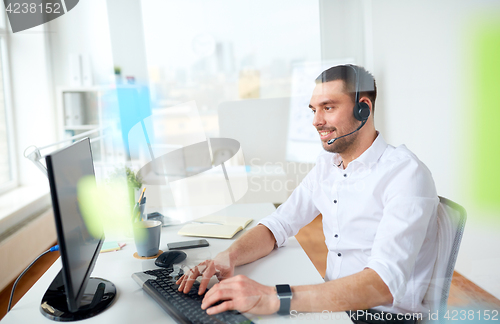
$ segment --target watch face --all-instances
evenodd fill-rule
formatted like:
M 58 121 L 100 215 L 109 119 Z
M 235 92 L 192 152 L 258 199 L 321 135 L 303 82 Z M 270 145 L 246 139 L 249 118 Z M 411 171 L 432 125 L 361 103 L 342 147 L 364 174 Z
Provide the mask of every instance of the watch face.
M 279 297 L 291 297 L 292 294 L 291 289 L 289 285 L 276 285 L 276 287 L 277 293 Z

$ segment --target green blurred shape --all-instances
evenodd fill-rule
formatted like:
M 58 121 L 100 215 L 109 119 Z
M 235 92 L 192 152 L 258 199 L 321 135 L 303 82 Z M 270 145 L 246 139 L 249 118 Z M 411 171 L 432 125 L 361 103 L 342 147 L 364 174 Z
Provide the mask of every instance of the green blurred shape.
M 493 22 L 481 23 L 474 34 L 472 51 L 475 68 L 473 72 L 473 95 L 475 106 L 471 107 L 475 121 L 472 133 L 474 138 L 472 152 L 472 163 L 464 167 L 471 167 L 475 169 L 475 175 L 472 179 L 472 192 L 475 202 L 483 207 L 500 209 L 500 104 L 498 98 L 500 94 L 500 19 Z M 464 150 L 464 156 L 469 155 Z
M 102 232 L 103 228 L 107 237 L 121 237 L 127 233 L 131 233 L 131 208 L 129 200 L 129 191 L 126 181 L 119 181 L 100 186 L 95 186 L 95 181 L 93 176 L 88 176 L 81 179 L 78 184 L 77 192 L 80 210 L 85 223 L 90 233 L 94 236 Z
M 148 239 L 148 235 L 147 228 L 143 226 L 143 224 L 139 222 L 137 222 L 133 224 L 133 228 L 134 238 L 135 242 L 141 244 L 147 241 Z

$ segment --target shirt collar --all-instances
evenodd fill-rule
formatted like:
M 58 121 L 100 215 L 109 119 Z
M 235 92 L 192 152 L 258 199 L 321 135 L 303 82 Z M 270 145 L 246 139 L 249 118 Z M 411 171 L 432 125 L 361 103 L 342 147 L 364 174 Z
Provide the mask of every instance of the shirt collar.
M 377 131 L 377 136 L 371 146 L 356 159 L 351 162 L 355 162 L 363 164 L 368 165 L 372 163 L 376 163 L 382 155 L 386 149 L 388 145 L 381 134 Z
M 369 165 L 372 163 L 376 163 L 382 155 L 386 149 L 388 145 L 381 134 L 377 130 L 377 136 L 371 146 L 366 150 L 357 158 L 350 163 L 349 162 L 349 166 L 358 164 Z M 340 168 L 344 168 L 341 166 L 339 166 L 342 161 L 340 154 L 335 153 L 333 157 L 333 161 L 334 165 Z

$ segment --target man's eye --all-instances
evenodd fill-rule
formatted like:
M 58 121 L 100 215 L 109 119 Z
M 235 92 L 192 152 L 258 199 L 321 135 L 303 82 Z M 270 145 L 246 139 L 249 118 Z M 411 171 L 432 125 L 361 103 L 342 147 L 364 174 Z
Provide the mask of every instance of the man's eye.
M 312 113 L 314 114 L 316 111 L 315 110 L 311 110 Z
M 334 108 L 332 107 L 325 107 L 324 110 L 328 111 Z

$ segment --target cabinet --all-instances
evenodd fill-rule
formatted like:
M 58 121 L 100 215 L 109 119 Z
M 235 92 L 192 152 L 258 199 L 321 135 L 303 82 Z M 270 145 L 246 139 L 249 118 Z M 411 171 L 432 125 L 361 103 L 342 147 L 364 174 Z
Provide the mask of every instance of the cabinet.
M 88 136 L 92 139 L 99 138 L 102 134 L 98 129 L 102 129 L 103 125 L 102 114 L 102 95 L 105 89 L 98 87 L 58 87 L 56 96 L 57 100 L 58 136 L 59 140 L 61 140 L 90 131 L 97 130 Z M 92 142 L 92 147 L 94 160 L 100 161 L 104 155 L 104 146 L 99 139 Z
M 59 137 L 62 139 L 76 135 L 80 133 L 98 128 L 102 123 L 101 117 L 102 115 L 102 108 L 100 104 L 100 98 L 101 89 L 97 87 L 61 87 L 57 88 L 58 112 L 60 131 Z
M 113 171 L 117 165 L 132 164 L 127 154 L 128 144 L 128 134 L 131 128 L 141 120 L 151 115 L 151 111 L 149 99 L 149 92 L 147 88 L 133 85 L 108 86 L 74 87 L 58 87 L 56 96 L 57 100 L 58 139 L 63 140 L 83 133 L 95 131 L 88 135 L 91 139 L 94 165 L 100 167 L 104 173 Z

